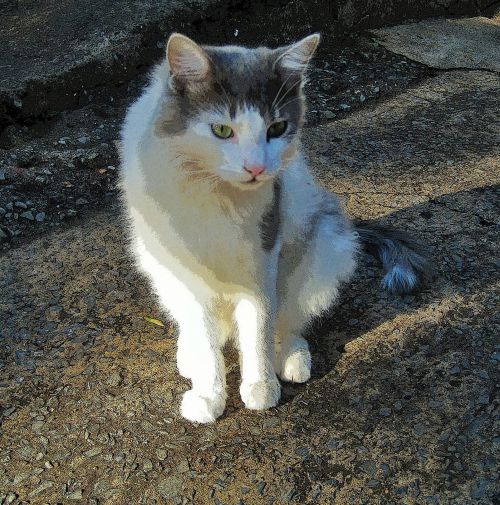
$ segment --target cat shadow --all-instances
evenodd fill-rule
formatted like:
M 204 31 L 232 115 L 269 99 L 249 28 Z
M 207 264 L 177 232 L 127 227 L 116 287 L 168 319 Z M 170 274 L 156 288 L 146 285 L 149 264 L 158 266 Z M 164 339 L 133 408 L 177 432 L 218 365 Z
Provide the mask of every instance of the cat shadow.
M 480 291 L 499 278 L 494 256 L 485 247 L 474 247 L 491 234 L 492 240 L 488 243 L 494 244 L 497 225 L 476 212 L 480 207 L 488 208 L 500 189 L 500 185 L 477 188 L 443 195 L 433 200 L 396 211 L 380 219 L 373 220 L 370 224 L 387 224 L 409 232 L 427 247 L 433 268 L 433 275 L 414 293 L 402 296 L 390 294 L 380 287 L 382 272 L 378 261 L 365 253 L 361 254 L 358 268 L 352 281 L 343 288 L 337 304 L 311 323 L 304 333 L 310 345 L 313 363 L 311 380 L 306 384 L 283 383 L 282 404 L 286 404 L 307 388 L 307 384 L 317 381 L 334 370 L 348 343 L 359 338 L 386 322 L 394 319 L 400 315 L 416 311 L 444 298 L 452 292 L 463 292 Z

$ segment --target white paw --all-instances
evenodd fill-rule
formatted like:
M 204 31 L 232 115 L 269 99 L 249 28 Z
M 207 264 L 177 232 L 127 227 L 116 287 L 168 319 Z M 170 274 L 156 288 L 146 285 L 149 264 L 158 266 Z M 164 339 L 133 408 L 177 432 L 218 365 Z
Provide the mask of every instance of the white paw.
M 309 380 L 311 375 L 311 357 L 310 352 L 306 349 L 301 349 L 292 353 L 283 360 L 281 373 L 279 374 L 281 379 L 285 381 L 299 383 L 303 383 Z
M 193 422 L 200 423 L 209 423 L 214 422 L 216 418 L 220 416 L 223 412 L 225 407 L 226 395 L 218 394 L 214 394 L 214 396 L 209 398 L 201 395 L 197 392 L 193 390 L 188 390 L 183 396 L 181 404 L 181 415 L 185 418 Z
M 240 387 L 240 395 L 247 408 L 254 410 L 262 410 L 276 406 L 280 398 L 281 392 L 281 386 L 277 380 L 270 380 L 266 381 L 261 381 L 253 383 L 243 382 Z

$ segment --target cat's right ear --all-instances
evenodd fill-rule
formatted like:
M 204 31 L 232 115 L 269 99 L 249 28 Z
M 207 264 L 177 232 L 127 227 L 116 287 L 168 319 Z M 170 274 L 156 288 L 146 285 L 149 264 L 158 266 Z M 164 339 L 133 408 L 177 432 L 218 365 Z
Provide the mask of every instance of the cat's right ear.
M 203 48 L 187 37 L 178 33 L 174 33 L 170 37 L 167 44 L 166 53 L 172 78 L 172 83 L 175 88 L 184 88 L 201 83 L 207 79 L 211 71 L 210 60 Z

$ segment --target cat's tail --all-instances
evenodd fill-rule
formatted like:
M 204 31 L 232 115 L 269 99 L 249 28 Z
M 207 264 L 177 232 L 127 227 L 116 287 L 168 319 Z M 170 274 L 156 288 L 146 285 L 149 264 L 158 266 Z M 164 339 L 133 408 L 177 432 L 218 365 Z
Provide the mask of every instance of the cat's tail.
M 424 251 L 422 245 L 412 239 L 405 233 L 385 226 L 369 224 L 362 221 L 355 221 L 355 228 L 366 251 L 381 260 L 384 270 L 384 275 L 381 283 L 383 288 L 393 293 L 403 294 L 410 292 L 415 288 L 426 278 L 430 275 L 430 264 L 427 255 Z

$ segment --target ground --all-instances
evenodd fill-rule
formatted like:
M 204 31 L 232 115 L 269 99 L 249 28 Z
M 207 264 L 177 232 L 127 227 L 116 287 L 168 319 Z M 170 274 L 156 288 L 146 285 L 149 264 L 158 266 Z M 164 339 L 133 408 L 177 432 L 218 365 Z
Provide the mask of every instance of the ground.
M 274 504 L 499 504 L 498 445 L 498 400 L 495 387 L 499 378 L 498 278 L 499 76 L 494 72 L 472 70 L 436 71 L 387 51 L 365 35 L 326 42 L 311 72 L 309 122 L 304 134 L 304 146 L 320 183 L 343 197 L 350 215 L 404 229 L 427 245 L 435 268 L 433 276 L 416 294 L 398 298 L 379 289 L 380 269 L 371 257 L 362 255 L 355 279 L 344 288 L 340 303 L 308 330 L 314 361 L 312 381 L 302 386 L 285 385 L 279 407 L 260 413 L 245 410 L 238 395 L 239 370 L 233 351 L 228 350 L 230 398 L 224 416 L 211 426 L 194 426 L 178 416 L 179 398 L 190 385 L 175 371 L 175 325 L 160 309 L 145 279 L 137 272 L 128 252 L 124 218 L 118 199 L 116 143 L 124 108 L 142 85 L 141 75 L 121 86 L 118 96 L 103 92 L 102 97 L 38 121 L 13 123 L 3 131 L 0 174 L 0 228 L 3 251 L 0 257 L 0 400 L 1 406 L 0 503 L 59 504 Z

